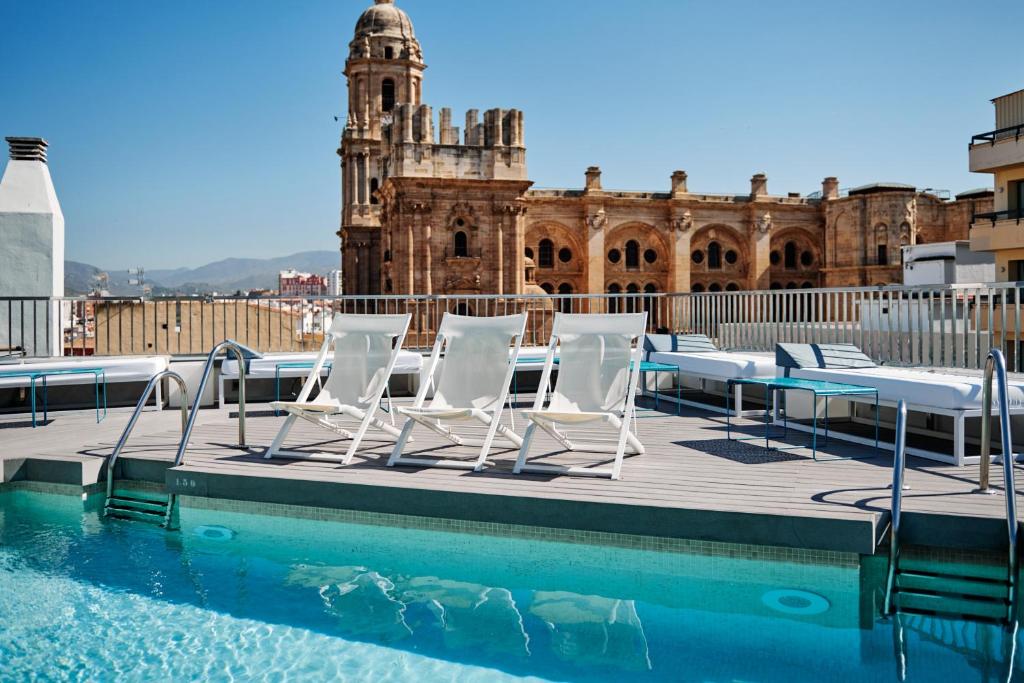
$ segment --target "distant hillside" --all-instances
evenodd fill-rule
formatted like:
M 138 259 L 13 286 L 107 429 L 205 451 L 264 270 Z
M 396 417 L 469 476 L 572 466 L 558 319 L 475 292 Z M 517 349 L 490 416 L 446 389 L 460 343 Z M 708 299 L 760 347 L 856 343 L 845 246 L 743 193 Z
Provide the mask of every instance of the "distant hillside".
M 97 267 L 91 265 L 73 261 L 65 261 L 65 294 L 70 296 L 87 294 L 94 289 L 96 281 L 96 277 L 101 271 Z
M 154 294 L 194 294 L 213 292 L 223 293 L 260 288 L 273 289 L 277 288 L 279 271 L 291 268 L 301 271 L 323 274 L 339 267 L 340 255 L 335 251 L 309 251 L 286 256 L 267 259 L 229 258 L 192 269 L 186 268 L 146 270 L 145 280 L 153 289 Z M 67 260 L 65 264 L 65 288 L 68 294 L 82 294 L 91 291 L 101 269 L 91 265 Z M 139 287 L 127 284 L 130 277 L 124 269 L 104 271 L 108 274 L 108 290 L 114 295 L 138 295 Z

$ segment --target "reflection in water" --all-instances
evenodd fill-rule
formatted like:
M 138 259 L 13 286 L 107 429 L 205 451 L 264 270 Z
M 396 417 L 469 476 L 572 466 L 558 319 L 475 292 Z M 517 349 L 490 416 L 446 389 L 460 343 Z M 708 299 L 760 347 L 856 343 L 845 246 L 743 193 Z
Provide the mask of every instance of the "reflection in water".
M 620 667 L 627 670 L 648 670 L 652 668 L 647 641 L 634 601 L 582 595 L 565 592 L 549 592 L 537 591 L 529 612 L 544 621 L 552 635 L 552 647 L 558 657 L 565 661 L 595 665 Z
M 423 636 L 423 631 L 435 629 L 440 632 L 445 647 L 452 650 L 477 650 L 487 653 L 526 657 L 531 654 L 528 627 L 509 589 L 431 577 L 401 577 L 393 580 L 373 570 L 361 566 L 319 567 L 300 565 L 291 570 L 287 583 L 316 589 L 327 612 L 338 619 L 343 633 L 390 642 L 397 642 L 412 635 Z M 549 636 L 551 652 L 560 660 L 577 665 L 609 667 L 631 671 L 652 670 L 647 639 L 634 601 L 585 595 L 562 591 L 535 591 L 528 612 L 543 623 Z M 433 617 L 421 622 L 409 617 L 413 608 L 420 608 Z
M 1014 681 L 1018 632 L 1019 626 L 1017 620 L 1006 626 L 988 622 L 952 620 L 936 616 L 896 612 L 893 616 L 893 640 L 897 679 L 903 681 L 913 677 L 915 665 L 927 670 L 928 662 L 915 662 L 911 651 L 913 639 L 923 645 L 936 646 L 959 654 L 970 667 L 981 673 L 983 681 Z
M 376 572 L 363 567 L 313 567 L 302 566 L 294 568 L 287 583 L 317 588 L 326 610 L 340 619 L 343 632 L 364 637 L 368 636 L 383 642 L 397 642 L 414 633 L 406 621 L 406 605 L 394 597 L 395 587 L 391 580 Z
M 510 591 L 506 589 L 489 587 L 478 584 L 427 577 L 410 578 L 403 586 L 403 599 L 408 604 L 424 604 L 433 613 L 442 632 L 445 645 L 451 649 L 478 648 L 492 654 L 499 653 L 529 655 L 529 639 L 522 617 Z

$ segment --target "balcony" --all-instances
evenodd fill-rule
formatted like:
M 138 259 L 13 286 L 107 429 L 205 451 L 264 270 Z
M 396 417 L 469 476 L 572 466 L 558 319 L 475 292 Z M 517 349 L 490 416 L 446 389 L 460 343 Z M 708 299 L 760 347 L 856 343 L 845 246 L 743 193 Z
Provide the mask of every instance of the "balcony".
M 1009 249 L 1024 248 L 1024 231 L 1020 228 L 1024 220 L 1024 209 L 1015 209 L 975 214 L 972 219 L 970 234 L 971 251 L 995 251 Z
M 969 148 L 970 171 L 975 172 L 993 172 L 998 169 L 1017 165 L 1024 164 L 1024 123 L 1020 125 L 1004 128 L 973 136 Z

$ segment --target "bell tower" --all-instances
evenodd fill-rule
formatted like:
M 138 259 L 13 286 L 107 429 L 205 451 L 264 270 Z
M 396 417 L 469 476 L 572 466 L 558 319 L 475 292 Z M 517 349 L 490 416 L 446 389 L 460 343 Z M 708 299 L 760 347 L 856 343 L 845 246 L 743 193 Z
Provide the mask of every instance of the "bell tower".
M 345 68 L 348 92 L 347 120 L 338 153 L 341 158 L 342 178 L 341 226 L 338 235 L 341 239 L 344 294 L 379 294 L 380 265 L 389 255 L 380 253 L 380 206 L 375 195 L 386 173 L 382 163 L 383 144 L 381 131 L 393 121 L 393 113 L 399 105 L 419 105 L 421 101 L 423 72 L 426 68 L 410 19 L 392 0 L 376 0 L 375 4 L 364 12 L 358 19 Z

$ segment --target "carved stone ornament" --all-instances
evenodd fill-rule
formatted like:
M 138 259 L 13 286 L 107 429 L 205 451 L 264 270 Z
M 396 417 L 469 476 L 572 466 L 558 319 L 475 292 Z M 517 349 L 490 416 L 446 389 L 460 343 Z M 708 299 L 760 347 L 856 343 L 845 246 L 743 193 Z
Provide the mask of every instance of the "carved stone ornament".
M 468 224 L 476 224 L 476 213 L 472 206 L 466 202 L 458 202 L 454 204 L 449 212 L 446 223 L 449 227 L 453 225 L 458 218 L 464 218 Z
M 605 211 L 602 207 L 593 215 L 586 219 L 588 226 L 595 231 L 604 229 L 608 223 L 608 219 Z
M 693 219 L 691 211 L 687 210 L 682 214 L 670 221 L 670 229 L 673 231 L 685 232 L 690 230 L 693 225 Z
M 757 220 L 756 224 L 758 231 L 763 234 L 768 233 L 772 227 L 772 218 L 770 212 L 766 212 Z

